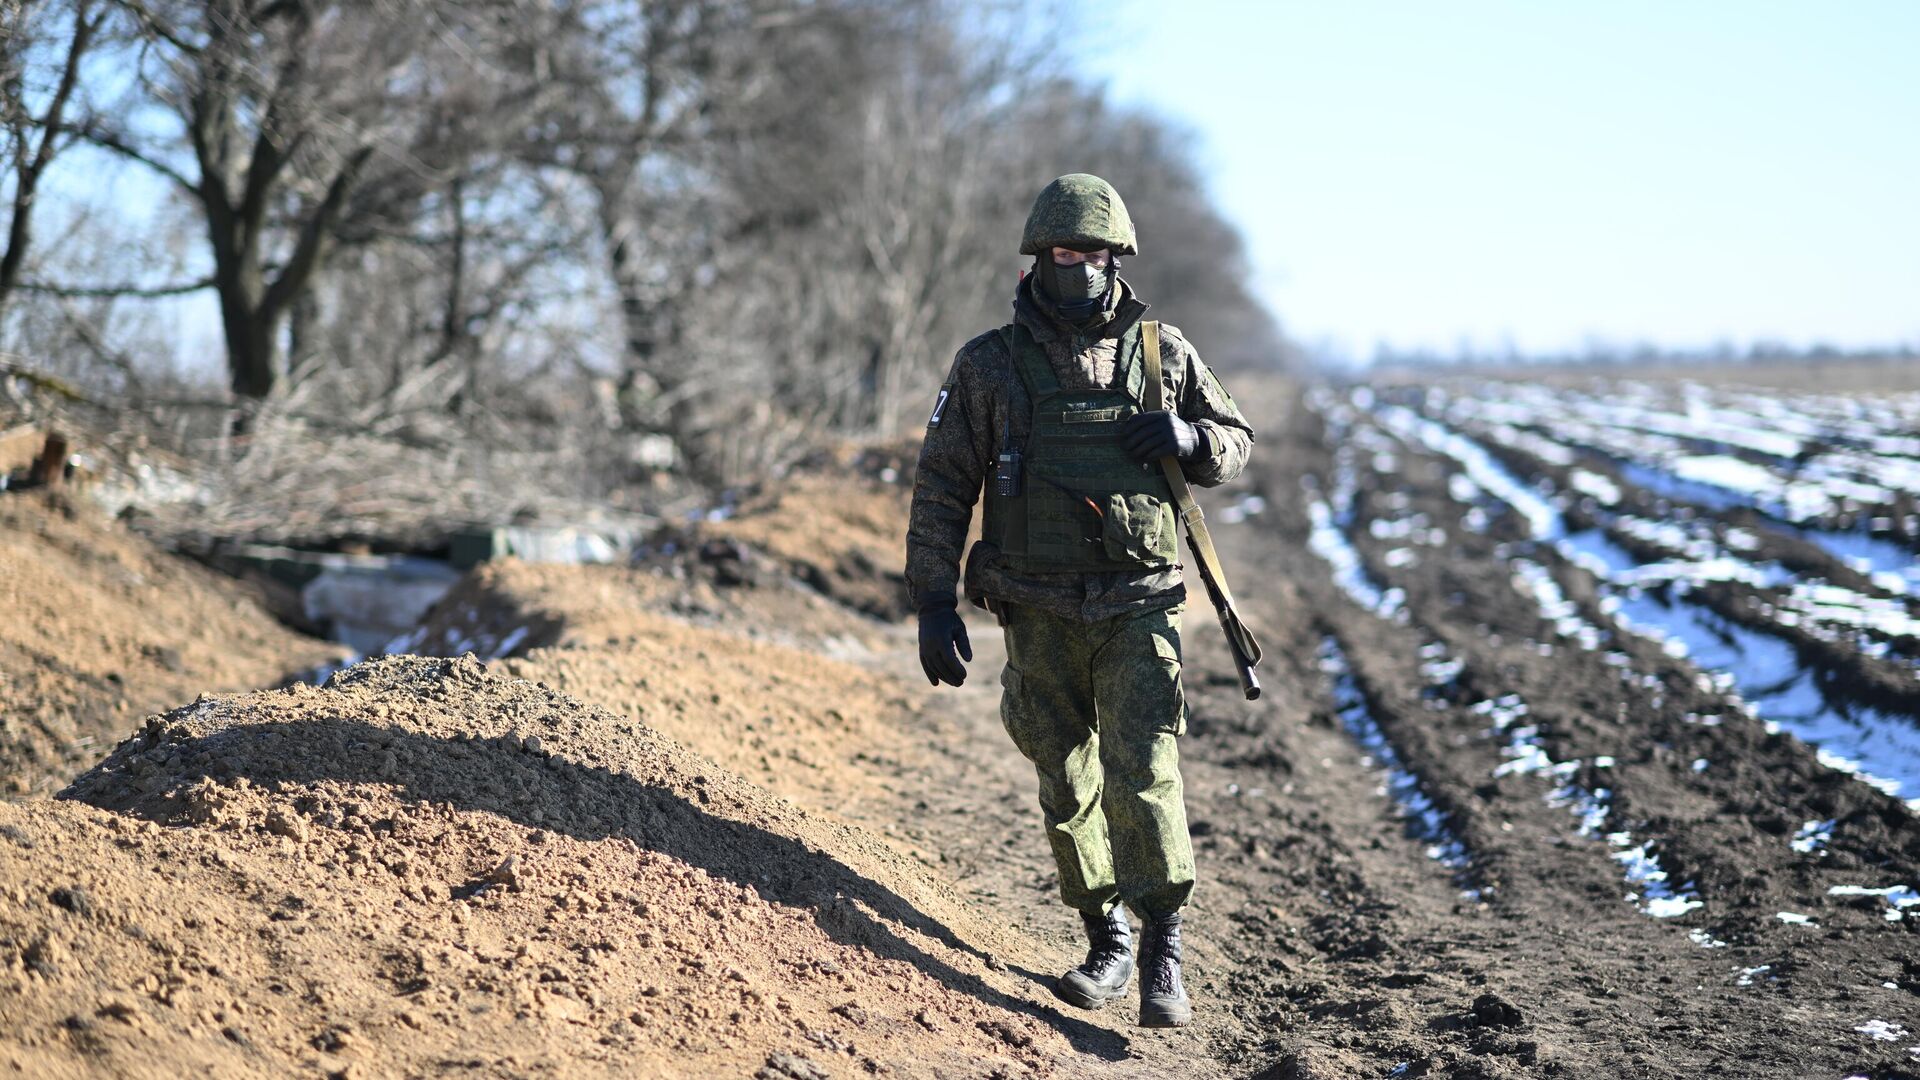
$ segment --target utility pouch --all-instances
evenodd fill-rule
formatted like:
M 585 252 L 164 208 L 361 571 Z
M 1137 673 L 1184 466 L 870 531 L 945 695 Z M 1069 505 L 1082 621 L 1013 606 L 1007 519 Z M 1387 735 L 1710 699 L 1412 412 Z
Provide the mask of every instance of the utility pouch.
M 983 540 L 974 542 L 967 555 L 963 576 L 965 594 L 974 606 L 985 610 L 994 616 L 999 626 L 1006 626 L 1008 619 L 1006 602 L 988 594 L 981 579 L 988 571 L 987 564 L 999 555 L 998 549 L 988 542 Z
M 1116 492 L 1107 495 L 1102 510 L 1102 544 L 1108 557 L 1120 561 L 1150 563 L 1163 557 L 1163 547 L 1171 537 L 1173 522 L 1169 504 L 1148 492 Z
M 1004 627 L 1008 625 L 1009 619 L 1009 609 L 1006 601 L 991 597 L 984 599 L 984 606 L 996 619 L 997 625 Z
M 982 539 L 996 546 L 1008 571 L 1019 574 L 1092 573 L 1168 568 L 1179 564 L 1179 544 L 1170 488 L 1159 472 L 1143 466 L 1123 451 L 1118 430 L 1143 404 L 1136 388 L 1144 379 L 1143 362 L 1133 358 L 1143 346 L 1138 332 L 1130 329 L 1117 346 L 1116 363 L 1126 376 L 1116 387 L 1063 388 L 1046 352 L 1024 327 L 1005 330 L 1011 362 L 1025 391 L 1029 423 L 1016 446 L 1010 418 L 1021 403 L 1010 387 L 1003 409 L 1002 429 L 987 483 Z

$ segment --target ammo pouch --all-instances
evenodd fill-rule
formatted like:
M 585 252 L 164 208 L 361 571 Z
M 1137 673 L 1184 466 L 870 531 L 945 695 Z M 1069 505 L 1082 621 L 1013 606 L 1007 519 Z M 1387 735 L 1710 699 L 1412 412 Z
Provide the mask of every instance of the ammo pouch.
M 1115 561 L 1151 564 L 1161 559 L 1163 549 L 1176 542 L 1171 503 L 1146 492 L 1113 492 L 1106 496 L 1102 524 L 1101 541 L 1107 557 Z

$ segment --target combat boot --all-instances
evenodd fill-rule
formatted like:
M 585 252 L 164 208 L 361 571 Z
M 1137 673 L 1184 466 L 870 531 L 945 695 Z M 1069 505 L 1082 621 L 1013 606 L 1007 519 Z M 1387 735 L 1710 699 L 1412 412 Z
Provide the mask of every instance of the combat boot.
M 1099 1009 L 1107 1000 L 1123 993 L 1133 970 L 1132 935 L 1123 905 L 1117 905 L 1106 915 L 1080 914 L 1091 944 L 1085 962 L 1061 975 L 1054 987 L 1055 995 L 1069 1004 L 1086 1009 Z
M 1182 950 L 1180 936 L 1182 916 L 1177 912 L 1168 915 L 1149 918 L 1143 924 L 1140 954 L 1141 980 L 1141 1000 L 1139 1022 L 1140 1026 L 1158 1028 L 1187 1026 L 1191 1021 L 1191 1006 L 1181 978 Z

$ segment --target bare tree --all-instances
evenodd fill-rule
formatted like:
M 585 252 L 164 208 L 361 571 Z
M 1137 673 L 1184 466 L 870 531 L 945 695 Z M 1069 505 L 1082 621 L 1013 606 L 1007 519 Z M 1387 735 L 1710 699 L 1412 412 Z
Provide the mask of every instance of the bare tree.
M 948 34 L 917 33 L 889 92 L 871 95 L 860 110 L 863 144 L 825 226 L 854 247 L 842 269 L 843 286 L 867 301 L 861 308 L 860 409 L 849 425 L 884 438 L 896 434 L 912 384 L 942 370 L 958 341 L 978 331 L 996 289 L 1009 294 L 1014 280 L 1006 274 L 1008 238 L 1000 231 L 1020 197 L 1018 180 L 1003 174 L 991 146 L 981 142 L 1019 108 L 1018 77 L 1024 66 L 1002 49 L 989 50 L 984 60 L 971 60 Z M 921 388 L 915 384 L 911 395 L 917 410 Z
M 4 165 L 11 175 L 12 213 L 0 262 L 0 311 L 4 309 L 17 284 L 32 238 L 33 212 L 42 179 L 63 144 L 62 124 L 79 85 L 82 64 L 105 26 L 110 13 L 102 0 L 76 0 L 70 5 L 50 5 L 29 11 L 17 0 L 10 0 L 4 19 L 0 19 L 0 124 L 5 128 Z M 59 59 L 50 88 L 33 85 L 34 53 L 44 49 Z M 55 42 L 41 24 L 67 14 L 69 29 L 63 45 Z M 44 94 L 44 103 L 36 113 L 31 99 Z
M 1148 248 L 1127 270 L 1161 312 L 1193 332 L 1211 360 L 1263 361 L 1284 347 L 1271 318 L 1252 295 L 1249 254 L 1209 200 L 1191 161 L 1191 136 L 1152 117 L 1112 108 L 1098 88 L 1055 78 L 1015 16 L 983 20 L 978 5 L 940 0 L 41 0 L 42 28 L 100 24 L 63 97 L 53 76 L 25 110 L 16 91 L 0 107 L 24 161 L 83 142 L 83 154 L 149 171 L 171 194 L 155 224 L 121 237 L 107 215 L 74 215 L 72 239 L 24 271 L 37 301 L 8 311 L 9 340 L 86 363 L 88 388 L 129 395 L 165 381 L 144 376 L 176 350 L 138 299 L 211 288 L 220 305 L 228 395 L 245 405 L 254 438 L 216 441 L 251 502 L 310 489 L 308 460 L 347 461 L 302 442 L 377 441 L 380 459 L 416 463 L 340 488 L 426 510 L 394 485 L 447 476 L 447 462 L 495 461 L 504 472 L 563 450 L 579 491 L 616 494 L 635 480 L 731 484 L 776 472 L 826 440 L 903 432 L 964 339 L 1003 321 L 1019 270 L 1018 231 L 1035 190 L 1063 171 L 1099 171 L 1126 193 Z M 0 40 L 0 82 L 17 55 L 17 34 Z

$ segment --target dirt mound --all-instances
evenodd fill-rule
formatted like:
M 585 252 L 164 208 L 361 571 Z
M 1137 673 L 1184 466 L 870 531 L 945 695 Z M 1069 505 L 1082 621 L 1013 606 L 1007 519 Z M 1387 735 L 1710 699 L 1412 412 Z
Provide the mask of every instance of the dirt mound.
M 160 550 L 79 502 L 56 495 L 26 493 L 0 497 L 0 707 L 0 795 L 50 794 L 136 726 L 140 716 L 210 691 L 259 687 L 340 655 L 337 647 L 285 630 L 233 583 L 202 567 Z
M 486 659 L 514 655 L 542 646 L 583 647 L 630 641 L 658 633 L 663 614 L 688 624 L 724 628 L 734 635 L 801 647 L 830 656 L 864 656 L 884 637 L 885 626 L 780 576 L 718 580 L 695 558 L 641 566 L 529 564 L 506 558 L 477 567 L 437 603 L 417 630 L 390 645 L 389 652 L 456 656 L 469 650 Z
M 701 524 L 693 533 L 697 538 L 727 540 L 752 546 L 823 595 L 855 609 L 883 619 L 902 618 L 908 613 L 903 567 L 902 539 L 906 531 L 910 492 L 895 466 L 886 466 L 877 477 L 842 468 L 801 473 L 752 495 L 726 520 Z
M 535 565 L 506 560 L 479 567 L 441 601 L 422 628 L 395 645 L 405 652 L 511 658 L 502 669 L 640 721 L 765 787 L 814 808 L 846 812 L 849 801 L 873 790 L 872 772 L 859 764 L 900 741 L 881 717 L 903 715 L 910 707 L 898 682 L 821 654 L 865 655 L 885 629 L 791 583 L 728 588 L 701 577 L 677 578 L 653 569 Z
M 32 1073 L 137 1072 L 158 1060 L 225 1073 L 361 1070 L 396 1075 L 464 1068 L 490 1075 L 570 1071 L 655 1075 L 1023 1075 L 1048 1072 L 1092 1031 L 1043 1004 L 1043 992 L 994 958 L 1030 951 L 1008 931 L 988 924 L 915 863 L 854 829 L 822 820 L 688 752 L 646 726 L 472 661 L 395 657 L 347 668 L 325 685 L 205 700 L 153 720 L 55 801 L 0 808 L 0 1011 L 10 1018 L 0 1055 Z
M 642 722 L 771 791 L 811 807 L 847 814 L 877 789 L 872 763 L 912 753 L 886 718 L 905 716 L 911 705 L 898 681 L 811 653 L 654 616 L 646 632 L 620 644 L 590 649 L 544 649 L 504 662 L 502 669 Z

